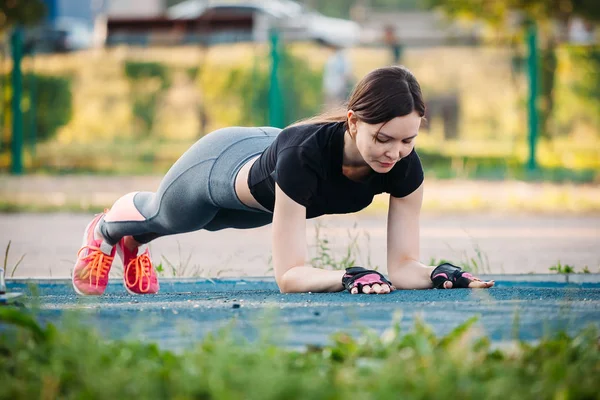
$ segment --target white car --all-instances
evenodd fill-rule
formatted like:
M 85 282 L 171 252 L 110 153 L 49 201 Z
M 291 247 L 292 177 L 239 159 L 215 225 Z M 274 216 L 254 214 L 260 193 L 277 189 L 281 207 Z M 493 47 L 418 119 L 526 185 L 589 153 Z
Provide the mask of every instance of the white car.
M 64 17 L 60 17 L 52 24 L 45 23 L 26 30 L 24 41 L 26 52 L 44 53 L 67 52 L 81 50 L 92 47 L 93 43 L 93 32 L 92 27 L 87 24 L 85 20 L 74 18 Z
M 58 17 L 54 25 L 56 29 L 66 32 L 66 45 L 68 49 L 72 51 L 86 49 L 93 46 L 93 28 L 83 20 L 75 18 L 63 17 Z
M 351 46 L 359 42 L 361 34 L 361 26 L 353 21 L 325 16 L 291 0 L 221 0 L 217 1 L 203 0 L 188 0 L 169 8 L 166 15 L 171 19 L 189 19 L 198 18 L 207 13 L 217 14 L 252 14 L 253 20 L 253 39 L 257 41 L 263 41 L 267 39 L 270 28 L 277 28 L 284 40 L 318 40 L 339 46 Z

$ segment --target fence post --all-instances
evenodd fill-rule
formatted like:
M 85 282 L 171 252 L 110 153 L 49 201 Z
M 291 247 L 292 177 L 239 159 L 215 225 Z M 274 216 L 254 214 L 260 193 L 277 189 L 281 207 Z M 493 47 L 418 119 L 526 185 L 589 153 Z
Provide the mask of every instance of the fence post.
M 283 119 L 283 100 L 279 78 L 279 66 L 280 62 L 279 41 L 279 37 L 278 32 L 274 29 L 270 30 L 271 56 L 271 66 L 269 88 L 269 106 L 268 113 L 269 125 L 275 127 L 283 128 L 284 123 Z
M 13 119 L 12 132 L 12 147 L 11 172 L 16 175 L 23 174 L 23 162 L 22 158 L 23 152 L 23 126 L 21 105 L 22 95 L 22 83 L 21 62 L 23 47 L 23 35 L 22 28 L 16 27 L 11 36 L 11 46 L 13 63 L 12 76 L 12 114 Z
M 35 55 L 31 53 L 31 72 L 25 76 L 27 76 L 27 89 L 29 93 L 29 108 L 28 112 L 29 116 L 27 120 L 27 136 L 26 140 L 29 147 L 30 155 L 33 160 L 36 156 L 37 126 L 37 78 L 34 67 Z
M 527 28 L 528 63 L 529 96 L 528 101 L 528 132 L 529 150 L 528 169 L 532 171 L 537 169 L 536 156 L 536 148 L 538 133 L 538 84 L 538 78 L 537 29 L 535 21 L 530 21 Z

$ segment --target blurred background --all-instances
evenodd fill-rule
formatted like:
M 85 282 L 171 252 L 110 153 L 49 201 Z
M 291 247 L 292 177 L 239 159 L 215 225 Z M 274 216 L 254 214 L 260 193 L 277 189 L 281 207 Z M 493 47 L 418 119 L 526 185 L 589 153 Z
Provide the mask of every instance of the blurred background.
M 600 6 L 594 0 L 535 0 L 531 2 L 466 0 L 307 0 L 295 2 L 290 0 L 2 0 L 0 10 L 0 171 L 13 174 L 34 173 L 161 174 L 194 140 L 217 128 L 238 125 L 285 125 L 323 110 L 349 92 L 331 94 L 332 84 L 349 88 L 372 68 L 394 64 L 405 64 L 421 83 L 428 107 L 427 121 L 418 142 L 428 176 L 438 178 L 531 179 L 556 181 L 597 182 L 600 163 L 600 59 L 599 34 Z

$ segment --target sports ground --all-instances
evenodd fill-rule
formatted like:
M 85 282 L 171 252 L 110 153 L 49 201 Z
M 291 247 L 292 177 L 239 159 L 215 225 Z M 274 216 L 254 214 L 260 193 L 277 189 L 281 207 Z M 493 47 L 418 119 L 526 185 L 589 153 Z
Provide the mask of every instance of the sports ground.
M 220 328 L 229 326 L 237 333 L 250 340 L 255 339 L 266 329 L 279 344 L 296 348 L 311 345 L 326 345 L 332 334 L 339 331 L 361 334 L 366 327 L 380 334 L 398 322 L 403 330 L 410 330 L 418 318 L 423 321 L 439 335 L 446 334 L 471 317 L 478 317 L 477 325 L 482 333 L 499 345 L 517 338 L 528 341 L 534 341 L 558 331 L 576 333 L 587 325 L 600 325 L 600 278 L 595 274 L 580 274 L 568 276 L 547 275 L 521 276 L 488 276 L 496 280 L 496 287 L 489 290 L 423 290 L 397 291 L 387 295 L 351 295 L 345 292 L 329 294 L 281 294 L 272 278 L 222 279 L 162 279 L 160 294 L 150 296 L 133 296 L 126 293 L 118 280 L 112 280 L 104 296 L 82 298 L 75 295 L 68 280 L 8 280 L 8 290 L 28 293 L 22 302 L 38 309 L 38 318 L 43 322 L 61 323 L 61 317 L 71 315 L 94 326 L 104 336 L 111 339 L 133 339 L 154 342 L 167 349 L 181 350 Z

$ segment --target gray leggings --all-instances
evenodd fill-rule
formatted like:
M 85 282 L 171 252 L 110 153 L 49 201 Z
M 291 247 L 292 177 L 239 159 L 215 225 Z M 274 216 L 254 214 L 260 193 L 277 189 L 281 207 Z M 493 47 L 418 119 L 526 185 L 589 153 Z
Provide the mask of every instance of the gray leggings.
M 137 242 L 146 243 L 160 236 L 194 231 L 201 229 L 212 231 L 228 228 L 248 229 L 272 223 L 272 214 L 248 207 L 239 200 L 235 191 L 235 178 L 237 173 L 248 160 L 258 155 L 273 142 L 280 129 L 268 127 L 247 128 L 241 127 L 233 127 L 218 130 L 208 134 L 199 140 L 179 158 L 167 173 L 160 184 L 157 192 L 139 192 L 133 198 L 136 209 L 147 219 L 143 221 L 103 221 L 100 226 L 101 231 L 110 244 L 116 244 L 122 237 L 132 235 Z

